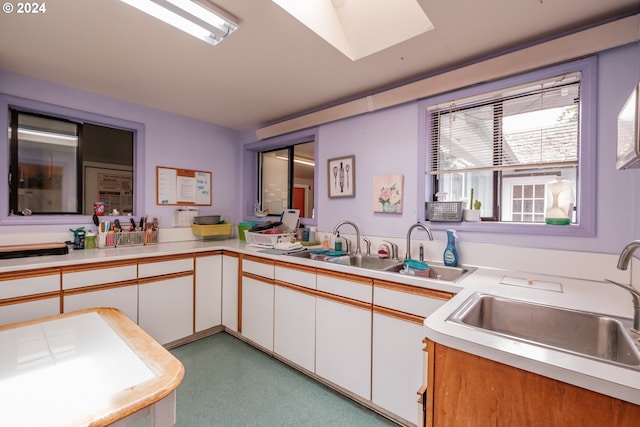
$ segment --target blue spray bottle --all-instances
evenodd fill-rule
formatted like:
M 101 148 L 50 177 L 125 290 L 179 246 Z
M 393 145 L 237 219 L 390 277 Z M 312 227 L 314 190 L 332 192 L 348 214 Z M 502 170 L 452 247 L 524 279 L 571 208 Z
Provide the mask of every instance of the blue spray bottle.
M 457 236 L 454 230 L 449 229 L 451 230 L 447 230 L 447 245 L 444 252 L 443 256 L 444 266 L 457 267 L 458 263 L 458 253 L 455 245 Z

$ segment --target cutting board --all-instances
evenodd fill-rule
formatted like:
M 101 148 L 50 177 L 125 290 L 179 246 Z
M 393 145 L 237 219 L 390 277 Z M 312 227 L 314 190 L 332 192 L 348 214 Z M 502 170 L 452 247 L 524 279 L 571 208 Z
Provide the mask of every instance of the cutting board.
M 287 209 L 282 213 L 281 220 L 282 224 L 287 227 L 288 232 L 294 232 L 298 229 L 299 215 L 300 211 L 297 209 Z

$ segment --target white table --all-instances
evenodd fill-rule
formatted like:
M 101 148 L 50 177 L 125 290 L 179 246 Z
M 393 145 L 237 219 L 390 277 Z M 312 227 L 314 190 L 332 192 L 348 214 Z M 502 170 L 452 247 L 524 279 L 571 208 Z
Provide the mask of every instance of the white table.
M 171 426 L 175 424 L 175 392 L 184 375 L 183 364 L 117 309 L 99 308 L 68 313 L 0 327 L 0 424 L 15 426 L 57 426 L 108 425 L 123 426 L 147 416 L 149 426 Z

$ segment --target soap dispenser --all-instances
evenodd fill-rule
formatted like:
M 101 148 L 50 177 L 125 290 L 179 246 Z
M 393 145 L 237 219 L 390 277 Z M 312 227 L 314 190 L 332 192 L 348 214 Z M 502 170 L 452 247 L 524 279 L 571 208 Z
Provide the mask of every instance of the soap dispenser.
M 456 247 L 456 239 L 457 235 L 454 230 L 450 229 L 451 230 L 447 230 L 447 245 L 444 252 L 443 257 L 444 265 L 451 267 L 457 267 L 458 263 L 458 253 Z

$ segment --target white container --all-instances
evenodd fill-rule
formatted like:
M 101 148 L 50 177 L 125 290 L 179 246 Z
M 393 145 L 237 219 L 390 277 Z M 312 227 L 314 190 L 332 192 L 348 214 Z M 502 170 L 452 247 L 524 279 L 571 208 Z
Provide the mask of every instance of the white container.
M 564 179 L 558 178 L 546 184 L 545 213 L 545 221 L 547 224 L 560 225 L 567 225 L 571 223 L 571 216 L 574 204 L 574 197 L 573 186 L 571 182 Z

